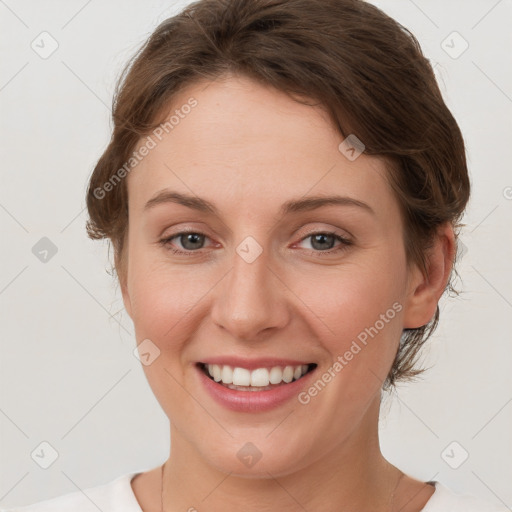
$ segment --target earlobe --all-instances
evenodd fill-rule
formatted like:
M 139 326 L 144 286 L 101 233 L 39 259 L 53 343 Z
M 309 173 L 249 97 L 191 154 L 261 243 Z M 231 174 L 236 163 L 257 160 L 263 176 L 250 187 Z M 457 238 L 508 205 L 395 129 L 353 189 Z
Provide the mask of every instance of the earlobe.
M 455 255 L 455 237 L 451 223 L 446 223 L 439 228 L 432 247 L 426 256 L 427 275 L 425 276 L 416 264 L 411 271 L 407 293 L 404 316 L 404 328 L 417 328 L 428 324 L 435 314 L 438 303 L 445 289 L 449 279 Z

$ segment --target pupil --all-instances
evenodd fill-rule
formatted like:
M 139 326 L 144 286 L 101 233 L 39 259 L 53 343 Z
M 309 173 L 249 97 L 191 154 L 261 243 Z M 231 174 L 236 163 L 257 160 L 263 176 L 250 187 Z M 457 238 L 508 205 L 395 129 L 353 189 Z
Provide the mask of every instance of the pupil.
M 313 247 L 317 249 L 323 250 L 332 248 L 334 240 L 333 235 L 323 234 L 312 235 L 312 243 Z M 182 235 L 182 242 L 183 246 L 187 249 L 196 249 L 197 245 L 201 245 L 203 237 L 204 236 L 196 233 L 190 233 L 188 234 Z M 326 240 L 330 239 L 331 243 L 326 248 L 325 244 Z M 191 244 L 192 246 L 188 245 Z
M 183 235 L 181 240 L 182 244 L 185 249 L 193 249 L 197 248 L 194 244 L 200 244 L 202 240 L 203 235 L 200 235 L 196 233 L 188 233 L 190 234 Z M 190 241 L 192 245 L 193 246 L 188 246 Z
M 334 242 L 333 237 L 332 235 L 322 234 L 316 234 L 318 235 L 313 235 L 313 239 L 312 244 L 313 247 L 319 249 L 326 249 L 325 245 L 321 245 L 317 247 L 315 247 L 315 245 L 318 239 L 319 239 L 325 242 L 325 238 L 329 238 L 333 240 Z M 329 247 L 326 248 L 328 249 L 332 248 L 332 244 L 329 244 Z

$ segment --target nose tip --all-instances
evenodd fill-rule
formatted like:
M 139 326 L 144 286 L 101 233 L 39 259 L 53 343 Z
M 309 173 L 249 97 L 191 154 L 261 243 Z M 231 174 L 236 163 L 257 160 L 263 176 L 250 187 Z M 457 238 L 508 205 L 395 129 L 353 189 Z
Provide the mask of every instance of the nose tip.
M 288 317 L 284 294 L 285 288 L 280 280 L 276 278 L 275 272 L 269 265 L 267 260 L 258 249 L 252 240 L 246 240 L 245 244 L 240 244 L 232 267 L 217 292 L 211 314 L 214 321 L 218 326 L 228 331 L 237 339 L 248 340 L 257 339 L 263 332 L 267 333 L 278 328 L 282 328 L 288 321 Z M 242 255 L 237 254 L 241 249 Z

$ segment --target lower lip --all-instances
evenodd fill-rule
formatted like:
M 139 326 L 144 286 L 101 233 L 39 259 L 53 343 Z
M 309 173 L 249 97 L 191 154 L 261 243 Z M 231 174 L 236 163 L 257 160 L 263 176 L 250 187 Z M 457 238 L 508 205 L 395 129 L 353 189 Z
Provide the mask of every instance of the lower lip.
M 199 366 L 195 366 L 202 384 L 215 401 L 221 405 L 231 410 L 239 412 L 261 412 L 273 409 L 278 407 L 299 394 L 300 392 L 308 383 L 312 374 L 315 373 L 316 368 L 306 374 L 299 379 L 290 383 L 282 385 L 273 389 L 264 391 L 240 391 L 231 389 L 224 386 L 209 378 Z

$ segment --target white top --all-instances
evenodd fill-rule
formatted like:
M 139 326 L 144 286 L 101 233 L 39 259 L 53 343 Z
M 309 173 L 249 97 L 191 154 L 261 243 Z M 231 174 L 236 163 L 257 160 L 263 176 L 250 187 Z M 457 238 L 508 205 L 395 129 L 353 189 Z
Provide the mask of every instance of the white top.
M 0 509 L 0 512 L 99 512 L 143 512 L 133 492 L 130 481 L 139 473 L 135 472 L 125 474 L 106 484 L 86 489 L 82 491 L 76 491 L 30 505 L 11 509 Z M 435 480 L 435 491 L 421 512 L 509 512 L 507 507 L 492 504 L 479 498 L 467 495 L 460 495 L 455 493 Z

